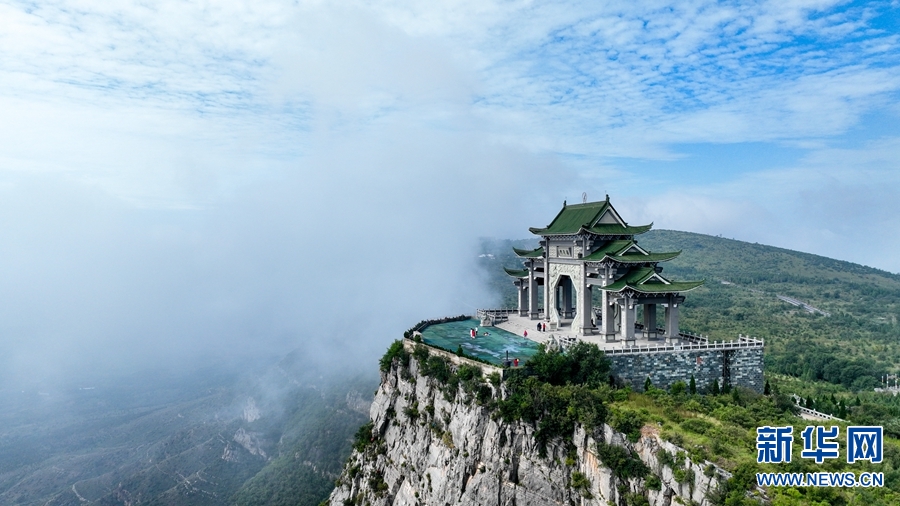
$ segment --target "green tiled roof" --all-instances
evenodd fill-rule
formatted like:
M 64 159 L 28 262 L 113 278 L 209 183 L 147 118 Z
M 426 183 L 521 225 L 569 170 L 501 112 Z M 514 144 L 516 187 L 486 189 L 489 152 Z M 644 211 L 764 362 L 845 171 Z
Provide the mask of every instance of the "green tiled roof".
M 529 273 L 528 270 L 520 269 L 512 269 L 504 267 L 505 272 L 509 275 L 513 277 L 518 278 L 528 277 Z
M 634 227 L 625 225 L 613 224 L 598 224 L 592 227 L 591 226 L 611 205 L 607 199 L 606 201 L 569 205 L 565 205 L 550 224 L 544 228 L 532 227 L 528 229 L 534 234 L 543 236 L 558 235 L 571 235 L 588 232 L 599 235 L 630 235 L 641 234 L 648 231 L 652 228 L 652 224 Z
M 584 260 L 591 261 L 598 261 L 607 256 L 611 256 L 628 249 L 635 242 L 630 240 L 618 240 L 614 241 L 609 241 L 594 252 L 584 258 Z
M 520 257 L 529 258 L 542 258 L 544 254 L 544 248 L 540 247 L 534 250 L 528 250 L 516 248 L 514 247 L 513 249 L 516 255 Z
M 655 271 L 653 267 L 642 267 L 632 269 L 617 281 L 605 287 L 600 287 L 603 291 L 618 292 L 628 288 L 641 293 L 675 293 L 688 291 L 702 285 L 705 281 L 691 281 L 662 283 L 652 278 Z
M 609 224 L 602 224 L 589 228 L 584 229 L 598 235 L 637 235 L 642 234 L 652 229 L 652 222 L 651 224 L 638 226 L 627 226 L 623 227 L 619 225 Z
M 550 224 L 545 228 L 537 228 L 533 227 L 528 230 L 537 235 L 559 235 L 576 234 L 585 226 L 589 225 L 595 221 L 610 205 L 608 201 L 569 205 L 565 205 Z
M 609 257 L 618 262 L 625 263 L 656 262 L 661 262 L 670 260 L 680 255 L 680 251 L 677 252 L 651 253 L 647 255 L 637 254 L 630 254 L 618 256 L 611 256 Z
M 610 241 L 583 259 L 587 261 L 601 261 L 607 257 L 617 262 L 626 263 L 659 262 L 667 261 L 678 256 L 681 252 L 652 253 L 645 255 L 639 253 L 621 254 L 629 249 L 636 243 L 632 240 L 617 240 Z

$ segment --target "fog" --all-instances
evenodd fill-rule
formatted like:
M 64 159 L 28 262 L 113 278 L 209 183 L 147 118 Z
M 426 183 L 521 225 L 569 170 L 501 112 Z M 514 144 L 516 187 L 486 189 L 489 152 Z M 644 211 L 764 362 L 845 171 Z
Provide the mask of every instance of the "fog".
M 203 357 L 226 358 L 303 348 L 328 359 L 375 367 L 371 356 L 420 319 L 457 314 L 496 302 L 483 288 L 475 264 L 478 236 L 511 233 L 518 212 L 523 214 L 530 181 L 557 169 L 550 160 L 530 157 L 500 145 L 486 145 L 462 135 L 439 139 L 418 134 L 401 125 L 365 139 L 353 137 L 320 148 L 266 181 L 253 183 L 209 206 L 176 209 L 137 207 L 92 186 L 51 176 L 23 176 L 5 185 L 0 211 L 3 218 L 0 324 L 4 338 L 3 369 L 6 376 L 64 375 L 86 368 L 127 369 L 161 363 L 188 364 Z M 399 135 L 412 141 L 408 149 L 385 152 L 379 144 Z
M 898 238 L 883 232 L 900 227 L 891 196 L 898 190 L 895 94 L 900 90 L 896 40 L 866 28 L 871 19 L 854 13 L 828 17 L 834 6 L 768 8 L 760 4 L 733 22 L 743 27 L 734 36 L 727 5 L 683 10 L 618 4 L 533 5 L 529 3 L 452 4 L 223 2 L 214 7 L 174 2 L 112 5 L 81 1 L 0 7 L 6 53 L 0 63 L 0 346 L 0 381 L 10 385 L 165 367 L 175 369 L 277 356 L 298 347 L 330 367 L 372 368 L 385 345 L 421 319 L 458 314 L 497 303 L 475 266 L 478 237 L 521 238 L 529 226 L 545 226 L 564 200 L 600 199 L 608 192 L 626 220 L 801 249 L 897 271 Z M 797 63 L 808 53 L 817 57 L 815 70 Z

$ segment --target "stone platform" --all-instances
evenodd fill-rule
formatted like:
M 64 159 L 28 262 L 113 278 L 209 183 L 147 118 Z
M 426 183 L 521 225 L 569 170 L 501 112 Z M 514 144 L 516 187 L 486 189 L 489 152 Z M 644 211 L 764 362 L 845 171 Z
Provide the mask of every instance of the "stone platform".
M 552 331 L 548 328 L 547 332 L 538 332 L 537 327 L 538 320 L 533 320 L 529 318 L 510 314 L 507 321 L 496 324 L 496 326 L 512 333 L 523 336 L 525 331 L 528 331 L 527 338 L 543 344 L 548 341 L 552 335 L 562 339 L 577 340 L 583 341 L 598 345 L 603 350 L 632 347 L 664 346 L 681 345 L 684 340 L 679 338 L 673 339 L 667 343 L 664 336 L 654 340 L 647 339 L 642 337 L 642 331 L 636 329 L 636 339 L 626 342 L 620 339 L 608 342 L 604 336 L 597 334 L 584 336 L 571 331 L 570 322 L 564 321 L 562 327 Z
M 610 360 L 611 372 L 618 380 L 642 391 L 644 382 L 648 377 L 655 386 L 667 388 L 676 381 L 688 382 L 694 378 L 700 390 L 705 391 L 714 382 L 744 387 L 761 393 L 763 389 L 763 340 L 743 336 L 731 341 L 710 341 L 705 337 L 683 334 L 678 338 L 667 341 L 664 336 L 658 339 L 650 340 L 643 337 L 628 341 L 619 340 L 608 342 L 604 336 L 598 335 L 581 336 L 564 325 L 558 330 L 543 332 L 537 330 L 537 321 L 509 313 L 508 320 L 495 324 L 500 328 L 520 336 L 528 330 L 527 339 L 545 344 L 553 335 L 559 340 L 572 342 L 581 341 L 597 344 L 605 353 Z

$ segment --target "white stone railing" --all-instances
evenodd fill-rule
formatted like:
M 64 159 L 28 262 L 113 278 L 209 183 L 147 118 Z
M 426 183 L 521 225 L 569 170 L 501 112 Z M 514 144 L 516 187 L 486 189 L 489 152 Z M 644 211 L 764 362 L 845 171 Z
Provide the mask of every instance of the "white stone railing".
M 764 347 L 764 340 L 738 334 L 738 340 L 726 341 L 710 341 L 709 337 L 685 331 L 679 332 L 678 337 L 688 343 L 682 344 L 669 344 L 638 346 L 630 346 L 626 345 L 622 348 L 607 348 L 603 351 L 608 354 L 623 354 L 648 353 L 712 349 L 727 349 L 760 348 Z M 518 309 L 505 309 L 477 309 L 477 316 L 480 320 L 486 316 L 496 321 L 507 321 L 510 315 L 518 315 Z M 660 337 L 664 337 L 664 328 L 658 327 L 657 330 Z M 635 328 L 642 331 L 644 327 L 642 323 L 636 323 Z M 600 310 L 596 306 L 594 310 Z
M 508 321 L 510 315 L 518 315 L 518 309 L 476 309 L 476 317 L 481 321 L 489 320 L 491 325 L 501 322 Z
M 833 420 L 845 422 L 847 421 L 839 418 L 829 414 L 824 413 L 798 405 L 796 405 L 800 412 L 801 413 L 820 418 L 828 420 Z
M 609 354 L 629 354 L 652 353 L 678 351 L 705 350 L 721 350 L 734 349 L 757 348 L 763 348 L 764 344 L 764 340 L 742 336 L 738 340 L 730 341 L 715 341 L 703 343 L 682 344 L 678 345 L 674 344 L 639 346 L 629 346 L 621 348 L 608 348 L 604 349 L 604 353 Z

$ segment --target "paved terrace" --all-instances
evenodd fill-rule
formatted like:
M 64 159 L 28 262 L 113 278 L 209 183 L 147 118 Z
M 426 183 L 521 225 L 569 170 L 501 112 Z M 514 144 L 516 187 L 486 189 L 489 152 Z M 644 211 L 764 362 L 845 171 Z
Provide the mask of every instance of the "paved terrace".
M 537 327 L 538 320 L 532 320 L 518 315 L 517 311 L 497 310 L 488 310 L 502 315 L 494 325 L 497 327 L 522 337 L 527 329 L 527 338 L 540 343 L 546 343 L 553 335 L 558 339 L 571 342 L 582 341 L 596 344 L 608 354 L 658 352 L 693 349 L 726 349 L 763 347 L 763 340 L 740 335 L 733 341 L 711 341 L 705 336 L 682 333 L 678 337 L 666 342 L 664 335 L 653 340 L 643 337 L 642 326 L 637 327 L 635 339 L 626 343 L 622 340 L 607 342 L 605 337 L 598 334 L 585 336 L 572 332 L 568 322 L 564 320 L 562 328 L 551 331 L 549 325 L 547 332 L 538 332 Z

